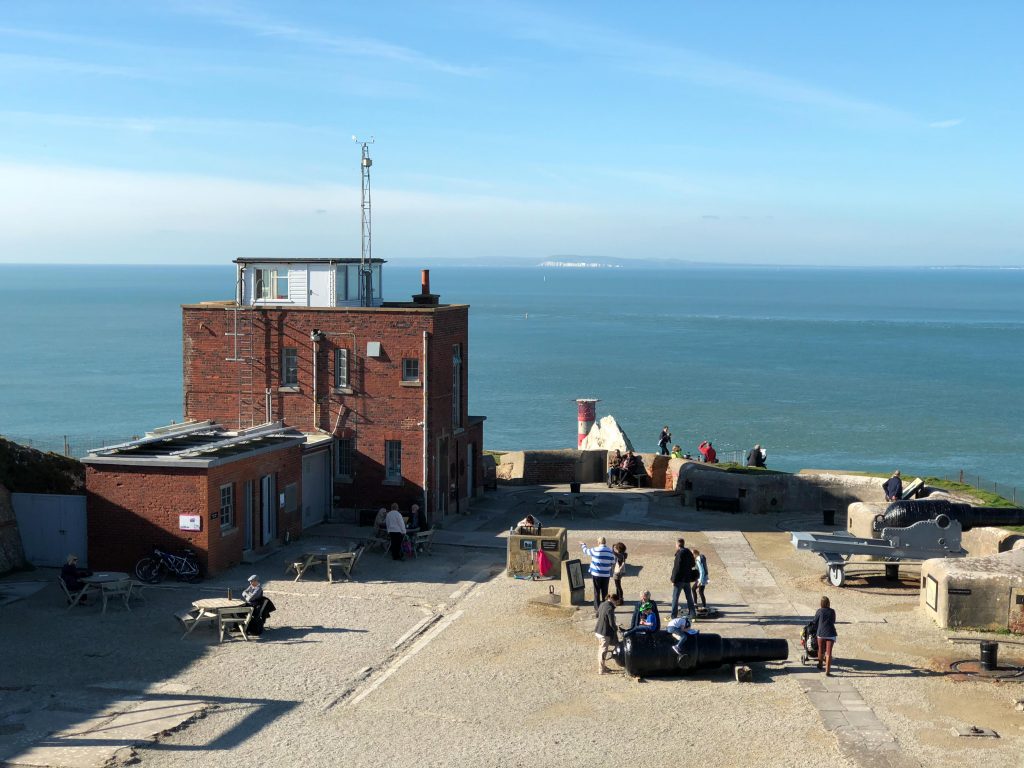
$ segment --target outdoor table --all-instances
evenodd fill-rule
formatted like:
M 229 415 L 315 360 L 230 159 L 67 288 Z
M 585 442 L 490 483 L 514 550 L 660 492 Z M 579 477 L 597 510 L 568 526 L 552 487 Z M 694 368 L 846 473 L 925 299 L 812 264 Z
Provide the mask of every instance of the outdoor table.
M 75 606 L 88 594 L 94 592 L 99 593 L 102 599 L 102 614 L 106 611 L 109 594 L 124 594 L 125 588 L 123 583 L 128 582 L 127 591 L 130 595 L 131 587 L 131 580 L 129 574 L 122 572 L 100 572 L 78 579 L 85 585 L 74 597 L 68 609 Z M 125 605 L 129 604 L 125 599 Z
M 325 564 L 327 580 L 333 584 L 332 567 L 345 564 L 352 560 L 355 552 L 355 546 L 351 545 L 348 549 L 329 550 L 325 547 L 315 551 L 302 553 L 297 560 L 290 564 L 286 570 L 292 570 L 296 571 L 295 581 L 300 581 L 305 572 L 314 565 Z
M 220 641 L 223 641 L 224 632 L 228 624 L 238 622 L 234 621 L 225 622 L 226 618 L 237 620 L 238 616 L 242 609 L 251 610 L 244 600 L 229 598 L 208 598 L 194 601 L 192 602 L 194 617 L 189 623 L 186 631 L 182 637 L 183 639 L 190 634 L 200 621 L 207 620 L 215 621 L 219 630 Z M 244 625 L 239 625 L 244 639 L 248 639 L 244 630 Z
M 552 518 L 556 518 L 562 510 L 567 511 L 572 519 L 581 506 L 590 512 L 591 516 L 595 516 L 594 509 L 595 496 L 591 494 L 568 493 L 557 489 L 550 489 L 545 491 L 546 499 L 545 511 L 552 511 Z

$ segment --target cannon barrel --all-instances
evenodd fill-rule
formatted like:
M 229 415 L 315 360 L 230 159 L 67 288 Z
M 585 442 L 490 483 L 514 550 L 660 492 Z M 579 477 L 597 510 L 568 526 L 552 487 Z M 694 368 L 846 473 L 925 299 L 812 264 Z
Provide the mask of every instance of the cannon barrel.
M 938 499 L 896 501 L 889 505 L 880 520 L 876 520 L 874 528 L 876 532 L 887 527 L 907 527 L 917 522 L 936 519 L 941 515 L 945 515 L 949 520 L 957 520 L 965 531 L 974 527 L 997 526 L 1013 526 L 1024 525 L 1024 509 L 1011 507 L 981 507 Z
M 662 631 L 649 632 L 636 632 L 628 634 L 615 650 L 613 658 L 632 676 L 643 677 L 686 674 L 697 671 L 715 669 L 724 664 L 743 662 L 786 660 L 788 656 L 788 642 L 783 639 L 760 639 L 724 638 L 715 634 L 695 634 L 686 636 L 681 654 L 677 655 L 673 648 L 677 641 L 670 633 Z

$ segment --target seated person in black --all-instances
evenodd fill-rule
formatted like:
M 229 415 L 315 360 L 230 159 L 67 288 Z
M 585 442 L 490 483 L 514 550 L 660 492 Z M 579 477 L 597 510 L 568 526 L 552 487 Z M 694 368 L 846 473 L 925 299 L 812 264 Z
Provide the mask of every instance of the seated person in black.
M 60 577 L 68 591 L 73 594 L 82 590 L 85 585 L 80 579 L 84 576 L 89 576 L 93 573 L 86 569 L 82 569 L 78 568 L 78 557 L 74 554 L 69 554 L 64 565 L 62 566 Z
M 657 604 L 651 598 L 651 593 L 645 589 L 635 607 L 630 628 L 624 633 L 624 637 L 635 632 L 645 632 L 656 631 L 661 628 L 660 615 Z

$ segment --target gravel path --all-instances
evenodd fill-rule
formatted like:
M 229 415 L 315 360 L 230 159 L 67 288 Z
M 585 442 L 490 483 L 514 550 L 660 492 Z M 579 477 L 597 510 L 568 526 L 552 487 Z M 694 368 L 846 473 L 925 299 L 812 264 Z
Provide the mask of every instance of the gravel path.
M 684 679 L 636 681 L 622 674 L 597 676 L 592 609 L 569 611 L 530 604 L 548 585 L 505 578 L 502 551 L 436 545 L 434 556 L 397 564 L 375 553 L 361 559 L 356 582 L 328 584 L 318 574 L 297 583 L 283 578 L 284 564 L 311 541 L 294 545 L 256 567 L 278 607 L 266 635 L 257 642 L 219 644 L 202 628 L 183 641 L 170 615 L 194 599 L 240 585 L 251 565 L 209 585 L 206 595 L 185 584 L 155 591 L 130 615 L 85 608 L 66 613 L 51 587 L 1 610 L 0 639 L 7 662 L 0 674 L 0 749 L 33 733 L 4 734 L 14 710 L 59 706 L 83 714 L 128 691 L 162 690 L 206 703 L 206 715 L 134 752 L 142 768 L 191 766 L 383 764 L 397 766 L 523 766 L 552 761 L 575 765 L 612 761 L 647 762 L 669 755 L 711 766 L 956 766 L 976 763 L 1024 768 L 1024 714 L 1013 711 L 1012 699 L 1024 697 L 1021 683 L 997 684 L 943 674 L 952 660 L 976 655 L 976 647 L 952 645 L 918 609 L 913 573 L 900 585 L 886 584 L 879 573 L 839 590 L 824 583 L 820 559 L 792 548 L 777 519 L 695 513 L 679 507 L 676 498 L 623 492 L 602 501 L 599 520 L 575 520 L 571 546 L 600 532 L 628 544 L 632 571 L 623 584 L 629 599 L 646 587 L 667 603 L 672 553 L 680 529 L 710 560 L 709 602 L 722 608 L 722 618 L 700 623 L 700 630 L 731 636 L 780 637 L 790 640 L 790 661 L 755 666 L 755 683 L 736 684 L 728 669 Z M 822 594 L 830 594 L 840 618 L 836 676 L 831 682 L 799 663 L 798 634 Z M 507 495 L 520 509 L 490 501 L 483 513 L 458 522 L 463 530 L 504 530 L 525 504 L 523 490 Z M 1001 739 L 957 739 L 950 729 L 972 724 L 995 728 Z M 1000 659 L 1024 664 L 1019 652 L 1004 644 Z

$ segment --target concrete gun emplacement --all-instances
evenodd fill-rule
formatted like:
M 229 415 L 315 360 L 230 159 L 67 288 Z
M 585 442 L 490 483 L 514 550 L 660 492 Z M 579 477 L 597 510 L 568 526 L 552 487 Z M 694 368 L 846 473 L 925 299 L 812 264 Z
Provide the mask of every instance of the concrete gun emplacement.
M 1024 525 L 1024 509 L 1012 507 L 980 507 L 938 499 L 895 501 L 887 507 L 885 513 L 875 517 L 872 527 L 877 538 L 859 538 L 844 532 L 829 534 L 795 532 L 791 534 L 794 547 L 814 552 L 825 560 L 828 580 L 835 586 L 842 586 L 845 581 L 845 566 L 852 555 L 866 555 L 879 558 L 886 563 L 886 577 L 891 580 L 898 579 L 899 562 L 916 561 L 940 557 L 962 557 L 967 554 L 961 546 L 961 532 L 977 527 Z

